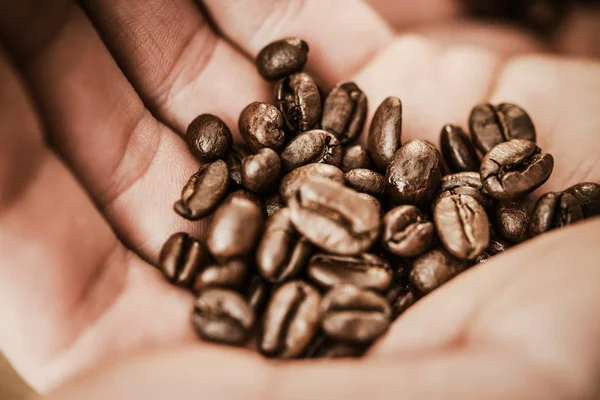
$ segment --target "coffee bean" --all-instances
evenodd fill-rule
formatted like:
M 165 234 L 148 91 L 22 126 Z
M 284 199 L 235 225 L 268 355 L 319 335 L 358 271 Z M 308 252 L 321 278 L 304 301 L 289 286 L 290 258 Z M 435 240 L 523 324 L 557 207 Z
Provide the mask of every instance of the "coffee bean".
M 215 286 L 226 287 L 235 289 L 240 287 L 243 284 L 247 274 L 247 267 L 245 261 L 241 259 L 234 259 L 222 264 L 214 264 L 207 267 L 198 275 L 194 283 L 194 291 L 199 292 L 208 286 Z
M 385 215 L 383 219 L 383 232 L 381 241 L 386 250 L 398 256 L 405 257 L 415 257 L 427 251 L 431 246 L 435 233 L 433 222 L 426 221 L 424 217 L 417 207 L 410 205 L 405 205 L 394 208 Z
M 256 60 L 256 64 L 259 72 L 264 79 L 269 80 L 276 80 L 297 72 L 301 71 L 306 63 L 309 50 L 308 44 L 305 41 L 298 38 L 287 38 L 272 42 L 263 48 L 258 54 Z
M 324 130 L 315 129 L 301 133 L 297 136 L 289 143 L 281 154 L 281 159 L 284 170 L 290 171 L 304 165 L 312 163 L 321 163 L 339 166 L 342 155 L 342 150 L 338 140 L 334 135 Z
M 490 210 L 493 206 L 493 202 L 483 187 L 479 172 L 460 172 L 444 176 L 441 181 L 440 186 L 440 190 L 433 204 L 434 207 L 441 198 L 447 197 L 453 195 L 468 195 L 474 197 L 486 210 Z
M 306 353 L 306 358 L 321 359 L 346 358 L 354 358 L 362 356 L 366 350 L 366 346 L 354 343 L 346 343 L 334 340 L 321 333 L 313 342 Z
M 482 162 L 480 173 L 483 185 L 489 195 L 499 200 L 508 201 L 521 198 L 532 192 L 548 180 L 552 172 L 554 163 L 552 155 L 548 154 L 542 154 L 540 149 L 531 141 L 518 139 L 514 139 L 498 145 L 488 152 Z
M 512 243 L 520 243 L 526 240 L 529 235 L 529 214 L 527 205 L 526 201 L 519 201 L 503 203 L 498 204 L 496 211 L 494 227 L 497 233 L 504 239 Z
M 202 165 L 198 171 L 192 176 L 182 190 L 181 199 L 175 203 L 174 210 L 183 217 L 190 220 L 198 220 L 210 214 L 213 210 L 225 196 L 229 188 L 229 174 L 227 166 L 225 162 L 220 159 L 212 163 Z
M 596 183 L 587 182 L 585 183 L 581 183 L 574 185 L 564 191 L 577 199 L 580 202 L 585 218 L 590 218 L 597 215 L 600 215 L 600 184 Z
M 350 142 L 360 135 L 363 129 L 366 117 L 368 105 L 367 98 L 357 85 L 352 82 L 343 82 L 333 88 L 325 100 L 323 106 L 323 111 L 321 123 L 322 127 L 336 136 L 342 144 Z
M 240 133 L 243 139 L 254 152 L 266 147 L 271 148 L 277 151 L 281 149 L 284 143 L 285 135 L 283 128 L 284 124 L 284 118 L 280 111 L 274 106 L 270 104 L 259 102 L 254 102 L 250 104 L 241 112 L 238 124 Z
M 192 121 L 188 127 L 186 134 L 186 141 L 193 155 L 203 162 L 210 162 L 224 157 L 231 147 L 233 141 L 231 132 L 225 123 L 219 118 L 210 114 L 202 114 Z
M 502 239 L 493 238 L 490 240 L 490 244 L 487 250 L 475 260 L 475 264 L 485 263 L 492 257 L 496 255 L 504 252 L 510 248 L 510 244 L 501 240 Z
M 409 308 L 417 301 L 417 297 L 413 290 L 407 284 L 401 283 L 402 284 L 397 284 L 390 288 L 390 289 L 386 294 L 386 300 L 390 305 L 392 313 L 392 320 L 395 320 L 397 318 Z
M 385 171 L 392 158 L 401 145 L 402 117 L 402 104 L 399 98 L 393 97 L 387 97 L 377 109 L 373 117 L 369 131 L 367 147 L 370 156 L 377 168 L 382 171 Z
M 479 171 L 480 162 L 472 143 L 469 137 L 460 126 L 448 125 L 443 126 L 440 137 L 440 146 L 443 157 L 450 169 L 455 172 L 468 171 Z
M 423 294 L 427 294 L 436 289 L 462 272 L 468 267 L 466 262 L 456 259 L 446 251 L 442 249 L 434 249 L 415 260 L 410 276 L 410 281 L 415 288 Z
M 353 169 L 362 168 L 369 168 L 370 164 L 370 161 L 368 153 L 364 146 L 360 144 L 349 146 L 344 149 L 341 163 L 340 167 L 345 173 Z
M 358 256 L 339 256 L 321 253 L 313 256 L 310 260 L 308 267 L 308 275 L 310 279 L 322 288 L 330 288 L 339 284 L 349 283 L 361 288 L 384 291 L 391 285 L 393 274 L 388 263 L 383 259 L 373 254 L 365 253 Z
M 390 324 L 391 312 L 389 305 L 384 298 L 371 291 L 347 284 L 343 284 L 334 287 L 325 295 L 321 304 L 322 328 L 329 337 L 346 342 L 361 343 L 367 343 L 381 336 L 388 328 Z
M 281 197 L 278 193 L 277 193 L 270 196 L 265 199 L 265 210 L 267 217 L 270 217 L 285 206 Z
M 383 207 L 381 203 L 378 199 L 373 196 L 366 193 L 358 193 L 359 197 L 369 202 L 370 203 L 377 209 L 380 216 L 383 215 Z
M 265 306 L 270 295 L 270 288 L 266 281 L 262 277 L 258 275 L 254 275 L 249 281 L 245 290 L 245 297 L 257 317 L 261 314 Z
M 403 145 L 394 155 L 387 169 L 386 178 L 388 190 L 393 200 L 399 204 L 411 204 L 415 205 L 426 204 L 432 199 L 438 188 L 441 178 L 441 156 L 437 149 L 430 143 L 422 140 L 414 139 Z
M 259 343 L 259 348 L 262 353 L 270 357 L 275 357 L 283 359 L 290 358 L 296 358 L 302 355 L 317 332 L 319 325 L 319 316 L 321 296 L 315 288 L 301 281 L 291 281 L 280 287 L 274 294 L 268 306 L 264 316 L 262 333 Z
M 248 146 L 240 144 L 233 144 L 232 148 L 227 154 L 225 158 L 226 163 L 229 171 L 230 183 L 233 187 L 237 188 L 241 188 L 243 184 L 242 179 L 242 162 L 245 157 L 251 154 L 251 150 Z
M 288 204 L 291 197 L 293 197 L 297 191 L 307 178 L 319 177 L 331 180 L 340 184 L 344 184 L 344 173 L 338 168 L 332 165 L 315 163 L 313 164 L 308 164 L 292 171 L 283 177 L 280 183 L 279 193 L 282 199 Z
M 290 200 L 291 218 L 297 230 L 315 245 L 331 253 L 343 255 L 357 255 L 367 250 L 378 237 L 380 226 L 380 218 L 379 211 L 369 202 L 361 198 L 356 192 L 330 180 L 313 178 L 307 180 Z
M 208 264 L 209 260 L 208 251 L 202 242 L 186 233 L 176 233 L 169 238 L 165 243 L 160 253 L 159 260 L 159 266 L 161 271 L 168 281 L 183 287 L 190 286 L 198 273 Z
M 385 177 L 382 175 L 370 169 L 355 169 L 345 173 L 345 181 L 346 185 L 356 190 L 356 191 L 370 194 L 374 196 L 380 196 L 384 194 L 385 190 Z
M 309 75 L 305 73 L 296 73 L 280 80 L 275 86 L 276 102 L 279 109 L 284 117 L 287 127 L 291 132 L 296 133 L 302 132 L 310 129 L 316 126 L 319 121 L 321 114 L 321 100 L 319 90 L 313 78 Z
M 200 293 L 195 302 L 193 321 L 196 332 L 204 339 L 209 341 L 230 344 L 236 344 L 240 345 L 246 342 L 255 320 L 253 311 L 244 299 L 237 293 L 231 290 L 219 288 L 207 288 Z
M 533 123 L 530 117 L 525 110 L 516 105 L 507 103 L 503 103 L 496 107 L 497 111 L 501 117 L 503 123 L 506 127 L 504 131 L 505 136 L 505 140 L 516 139 L 522 139 L 536 142 L 536 131 Z
M 581 204 L 576 197 L 567 192 L 559 193 L 549 192 L 540 197 L 537 202 L 531 215 L 530 230 L 532 237 L 549 231 L 553 229 L 563 227 L 584 219 L 583 210 Z
M 242 181 L 245 188 L 253 192 L 261 193 L 269 190 L 276 186 L 279 181 L 281 170 L 281 163 L 278 154 L 273 150 L 269 148 L 264 148 L 259 150 L 257 154 L 248 156 L 243 160 L 242 167 Z

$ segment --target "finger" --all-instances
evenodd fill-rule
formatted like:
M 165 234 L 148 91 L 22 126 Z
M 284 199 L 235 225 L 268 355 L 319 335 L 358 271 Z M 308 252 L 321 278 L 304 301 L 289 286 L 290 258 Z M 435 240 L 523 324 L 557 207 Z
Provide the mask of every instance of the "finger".
M 590 4 L 586 5 L 579 5 L 571 14 L 555 36 L 555 44 L 556 48 L 559 52 L 573 56 L 600 57 L 600 6 L 596 4 Z
M 204 3 L 221 30 L 236 43 L 253 57 L 269 42 L 288 36 L 299 36 L 309 43 L 310 49 L 308 67 L 327 83 L 332 84 L 342 79 L 346 79 L 367 64 L 373 57 L 390 43 L 392 35 L 385 22 L 366 4 L 359 0 L 338 0 L 325 2 L 316 0 L 272 1 L 251 0 L 205 0 Z

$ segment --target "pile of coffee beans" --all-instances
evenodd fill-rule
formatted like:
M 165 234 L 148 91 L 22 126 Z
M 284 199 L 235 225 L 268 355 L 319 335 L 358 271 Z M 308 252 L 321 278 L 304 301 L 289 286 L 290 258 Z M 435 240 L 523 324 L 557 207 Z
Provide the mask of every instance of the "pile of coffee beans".
M 422 297 L 469 268 L 536 235 L 600 214 L 600 184 L 582 183 L 558 193 L 547 193 L 534 202 L 530 194 L 551 176 L 554 158 L 537 147 L 535 127 L 527 113 L 514 104 L 478 105 L 472 110 L 468 132 L 457 126 L 445 125 L 440 132 L 440 152 L 432 143 L 417 139 L 401 143 L 402 103 L 396 96 L 385 99 L 375 112 L 365 146 L 359 143 L 367 113 L 367 97 L 355 83 L 345 81 L 332 88 L 324 99 L 313 77 L 302 71 L 308 57 L 308 44 L 294 37 L 269 44 L 257 56 L 258 72 L 274 84 L 274 104 L 255 102 L 244 108 L 239 119 L 239 131 L 246 144 L 233 144 L 231 131 L 220 118 L 205 113 L 191 122 L 186 137 L 191 151 L 203 164 L 184 187 L 173 209 L 189 221 L 210 217 L 205 241 L 179 232 L 168 239 L 160 255 L 160 269 L 171 283 L 193 290 L 197 294 L 192 321 L 199 336 L 208 341 L 238 345 L 252 341 L 264 356 L 282 358 L 359 356 L 388 329 L 392 321 Z

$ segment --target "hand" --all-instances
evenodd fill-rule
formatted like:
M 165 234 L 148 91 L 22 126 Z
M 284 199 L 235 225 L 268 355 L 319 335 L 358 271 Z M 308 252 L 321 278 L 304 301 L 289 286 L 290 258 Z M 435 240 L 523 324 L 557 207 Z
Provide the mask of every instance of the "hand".
M 7 6 L 0 17 L 0 37 L 15 66 L 2 56 L 0 103 L 0 237 L 2 325 L 0 347 L 29 382 L 44 392 L 91 368 L 136 354 L 144 354 L 69 387 L 61 396 L 90 397 L 159 396 L 167 389 L 181 398 L 215 397 L 300 398 L 332 398 L 457 396 L 489 398 L 567 396 L 594 397 L 599 366 L 598 277 L 596 236 L 600 222 L 596 220 L 539 238 L 463 275 L 423 300 L 401 318 L 365 361 L 353 362 L 288 363 L 280 368 L 253 355 L 196 341 L 189 322 L 193 296 L 166 283 L 152 266 L 165 239 L 177 230 L 202 235 L 203 225 L 186 223 L 170 209 L 182 186 L 198 165 L 178 135 L 199 112 L 220 114 L 233 129 L 240 111 L 250 101 L 270 99 L 270 87 L 259 78 L 250 59 L 270 40 L 290 35 L 303 36 L 311 45 L 309 69 L 328 86 L 342 79 L 354 79 L 368 95 L 372 111 L 387 95 L 397 95 L 404 100 L 404 138 L 420 137 L 435 141 L 445 122 L 464 123 L 471 107 L 478 102 L 507 100 L 524 106 L 537 124 L 540 147 L 556 156 L 555 173 L 543 190 L 557 190 L 579 181 L 599 181 L 600 63 L 537 55 L 514 56 L 479 47 L 436 42 L 420 35 L 395 35 L 368 6 L 358 1 L 205 1 L 203 10 L 190 0 L 52 2 L 28 0 Z M 227 41 L 215 33 L 204 14 L 208 11 Z M 151 349 L 175 345 L 182 349 L 152 353 Z

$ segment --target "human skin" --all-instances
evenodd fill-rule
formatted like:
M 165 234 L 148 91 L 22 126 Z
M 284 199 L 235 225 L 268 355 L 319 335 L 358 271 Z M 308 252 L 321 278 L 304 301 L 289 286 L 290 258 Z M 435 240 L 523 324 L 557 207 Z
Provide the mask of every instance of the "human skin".
M 474 103 L 511 101 L 527 109 L 536 124 L 539 146 L 555 156 L 555 173 L 541 191 L 559 190 L 580 181 L 600 181 L 600 64 L 597 60 L 536 53 L 547 47 L 517 32 L 477 29 L 478 43 L 464 44 L 462 35 L 439 34 L 441 23 L 417 34 L 395 33 L 367 4 L 356 0 L 316 1 L 208 0 L 203 3 L 228 42 L 214 32 L 193 0 L 49 1 L 25 0 L 3 4 L 0 20 L 0 210 L 0 349 L 30 384 L 43 394 L 56 389 L 53 398 L 196 398 L 327 399 L 392 398 L 593 398 L 600 395 L 600 275 L 597 219 L 542 236 L 461 275 L 411 308 L 363 360 L 273 363 L 253 354 L 198 341 L 190 326 L 193 295 L 167 284 L 155 267 L 161 245 L 174 232 L 182 231 L 201 236 L 206 226 L 185 221 L 171 210 L 186 179 L 199 168 L 180 136 L 197 113 L 208 112 L 222 116 L 232 129 L 245 104 L 270 100 L 270 85 L 261 80 L 250 59 L 267 43 L 283 36 L 299 35 L 311 45 L 308 68 L 326 86 L 352 78 L 369 97 L 371 115 L 383 98 L 397 94 L 404 102 L 403 140 L 418 137 L 435 142 L 444 123 L 464 125 Z M 419 25 L 419 15 L 406 26 Z

